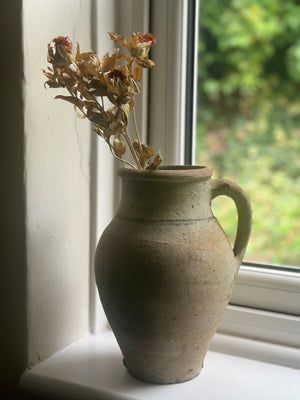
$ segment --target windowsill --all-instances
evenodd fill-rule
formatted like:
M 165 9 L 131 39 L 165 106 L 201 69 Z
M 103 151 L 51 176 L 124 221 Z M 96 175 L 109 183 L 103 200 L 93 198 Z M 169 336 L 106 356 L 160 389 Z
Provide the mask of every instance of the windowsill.
M 98 399 L 131 400 L 199 400 L 199 398 L 215 400 L 220 399 L 240 400 L 261 399 L 268 400 L 285 399 L 294 400 L 299 399 L 300 387 L 300 371 L 295 369 L 284 366 L 221 353 L 210 350 L 206 356 L 204 368 L 199 376 L 192 380 L 181 384 L 167 385 L 156 385 L 144 383 L 131 376 L 123 365 L 121 353 L 111 332 L 107 332 L 100 335 L 92 335 L 64 349 L 23 374 L 21 381 L 21 387 L 25 392 L 44 398 L 53 399 L 94 400 Z M 273 354 L 274 362 L 277 357 L 292 357 L 294 365 L 300 364 L 300 349 L 296 349 L 253 341 L 220 334 L 216 334 L 210 349 L 219 350 L 222 342 L 222 347 L 227 354 L 234 349 L 244 349 L 241 354 L 247 357 L 262 354 Z

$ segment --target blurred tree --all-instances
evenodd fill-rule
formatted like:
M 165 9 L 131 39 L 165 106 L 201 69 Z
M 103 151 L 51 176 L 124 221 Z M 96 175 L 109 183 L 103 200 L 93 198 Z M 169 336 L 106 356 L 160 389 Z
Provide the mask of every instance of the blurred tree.
M 218 176 L 234 179 L 250 193 L 255 210 L 254 217 L 254 237 L 248 255 L 257 260 L 282 263 L 299 264 L 300 254 L 299 244 L 300 240 L 296 233 L 300 224 L 300 89 L 300 0 L 211 0 L 200 2 L 200 25 L 198 83 L 198 119 L 197 128 L 196 159 L 198 163 L 210 165 L 215 168 Z M 235 230 L 235 222 L 228 222 L 228 229 L 233 235 Z
M 226 105 L 232 117 L 240 113 L 251 112 L 252 107 L 263 97 L 273 97 L 274 93 L 280 96 L 281 91 L 287 92 L 300 102 L 299 88 L 300 80 L 300 4 L 298 0 L 236 0 L 211 0 L 201 2 L 200 18 L 199 67 L 199 81 L 201 89 L 200 94 L 207 100 L 215 104 Z

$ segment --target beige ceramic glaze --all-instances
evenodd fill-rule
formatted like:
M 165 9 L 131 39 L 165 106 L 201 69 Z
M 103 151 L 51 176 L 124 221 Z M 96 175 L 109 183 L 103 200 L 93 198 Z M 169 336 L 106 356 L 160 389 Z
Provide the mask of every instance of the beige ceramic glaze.
M 101 300 L 108 319 L 124 357 L 124 364 L 133 375 L 144 381 L 166 384 L 187 381 L 198 375 L 213 335 L 217 329 L 230 297 L 235 277 L 241 263 L 250 234 L 251 224 L 251 208 L 246 194 L 235 184 L 227 180 L 213 180 L 211 169 L 200 167 L 166 167 L 157 171 L 120 170 L 119 174 L 122 179 L 122 198 L 117 214 L 103 234 L 99 242 L 96 254 L 96 279 Z M 211 200 L 218 195 L 227 195 L 235 201 L 238 212 L 238 223 L 237 236 L 233 251 L 226 236 L 212 213 L 210 206 Z

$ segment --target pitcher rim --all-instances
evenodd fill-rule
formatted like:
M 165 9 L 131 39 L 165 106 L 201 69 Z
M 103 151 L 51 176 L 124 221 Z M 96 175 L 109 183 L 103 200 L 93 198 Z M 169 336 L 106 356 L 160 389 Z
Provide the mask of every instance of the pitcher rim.
M 200 181 L 209 179 L 213 174 L 213 169 L 205 166 L 191 165 L 164 165 L 155 170 L 141 170 L 126 168 L 120 168 L 118 171 L 118 176 L 125 179 L 146 180 L 157 181 L 155 180 L 182 181 Z

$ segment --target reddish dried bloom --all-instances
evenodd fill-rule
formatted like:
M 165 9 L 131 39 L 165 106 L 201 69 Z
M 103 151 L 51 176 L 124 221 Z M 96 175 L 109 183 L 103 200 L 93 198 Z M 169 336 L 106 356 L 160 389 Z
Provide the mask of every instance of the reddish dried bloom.
M 140 65 L 145 68 L 148 68 L 155 64 L 150 62 L 148 66 L 147 60 L 145 65 L 144 61 L 147 59 L 148 60 L 147 56 L 149 51 L 152 46 L 156 41 L 152 35 L 151 33 L 143 34 L 139 32 L 138 33 L 134 33 L 129 36 L 129 45 L 126 45 L 126 46 L 130 53 L 132 57 L 136 59 L 136 62 Z M 142 61 L 143 65 L 139 63 Z
M 114 69 L 108 73 L 108 76 L 111 78 L 119 78 L 123 80 L 127 79 L 126 78 L 126 76 L 125 72 L 119 69 L 116 68 Z
M 72 42 L 68 37 L 60 36 L 51 41 L 48 45 L 48 62 L 52 63 L 56 67 L 62 67 L 73 63 L 75 57 L 72 50 Z
M 151 33 L 146 33 L 148 34 L 139 34 L 138 39 L 141 42 L 145 42 L 149 44 L 151 48 L 156 42 L 156 40 Z
M 67 37 L 61 36 L 56 37 L 58 38 L 53 39 L 53 42 L 57 44 L 61 44 L 65 46 L 70 50 L 72 50 L 72 44 L 71 40 Z

